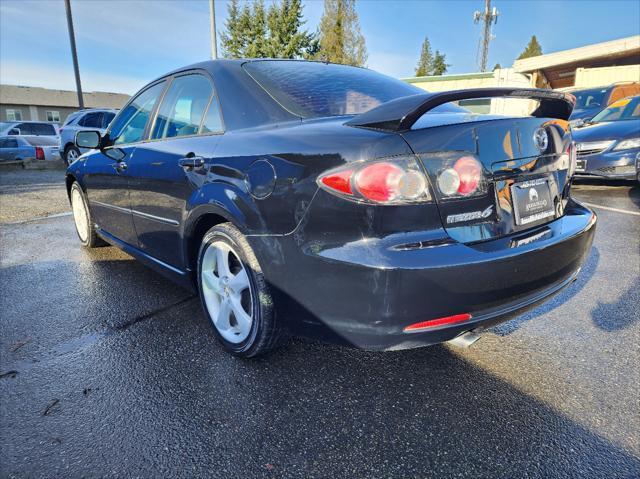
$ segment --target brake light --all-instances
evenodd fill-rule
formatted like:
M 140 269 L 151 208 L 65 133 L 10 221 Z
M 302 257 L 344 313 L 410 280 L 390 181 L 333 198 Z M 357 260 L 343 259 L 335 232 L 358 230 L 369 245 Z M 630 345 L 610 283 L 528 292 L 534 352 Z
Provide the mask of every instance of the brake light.
M 318 178 L 318 184 L 330 193 L 357 201 L 381 204 L 401 204 L 410 202 L 429 201 L 431 197 L 427 184 L 427 180 L 413 157 L 402 157 L 381 161 L 352 163 L 325 173 Z
M 35 149 L 35 155 L 37 160 L 45 160 L 45 157 L 43 148 L 36 146 Z
M 424 330 L 441 326 L 463 322 L 468 320 L 472 318 L 472 315 L 468 313 L 462 313 L 464 314 L 459 314 L 425 321 L 412 324 L 404 328 L 403 332 L 419 332 Z
M 478 160 L 471 156 L 463 156 L 457 160 L 451 168 L 447 168 L 438 175 L 437 184 L 441 193 L 446 196 L 469 196 L 473 194 L 477 191 L 483 179 L 482 166 Z

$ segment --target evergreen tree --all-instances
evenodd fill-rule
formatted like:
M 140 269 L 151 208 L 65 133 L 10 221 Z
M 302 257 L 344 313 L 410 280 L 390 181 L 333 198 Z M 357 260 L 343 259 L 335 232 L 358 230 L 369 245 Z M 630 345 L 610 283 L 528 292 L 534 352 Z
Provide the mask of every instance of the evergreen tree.
M 365 40 L 361 32 L 357 13 L 355 9 L 355 0 L 324 0 L 324 10 L 319 27 L 319 51 L 316 55 L 317 59 L 336 63 L 360 66 L 364 66 L 367 58 Z
M 530 41 L 524 51 L 520 55 L 517 59 L 522 59 L 542 55 L 542 49 L 535 35 L 533 35 Z
M 502 68 L 500 63 L 496 63 L 494 67 L 493 68 L 494 72 L 496 69 L 500 69 Z
M 240 0 L 232 0 L 228 6 L 228 16 L 225 25 L 225 29 L 221 34 L 221 44 L 224 56 L 230 58 L 240 58 L 244 52 L 244 47 L 243 42 L 246 37 L 246 32 L 242 31 L 242 28 L 240 20 L 241 13 L 238 5 Z
M 245 3 L 243 7 L 239 8 L 239 0 L 232 0 L 228 6 L 228 17 L 225 25 L 225 29 L 221 34 L 221 39 L 224 56 L 228 58 L 260 58 L 264 57 L 283 58 L 298 58 L 309 55 L 314 50 L 314 35 L 302 29 L 304 24 L 301 0 L 282 0 L 278 3 L 274 2 L 269 8 L 265 10 L 264 0 L 254 0 L 251 4 Z
M 421 52 L 418 64 L 415 70 L 415 74 L 417 77 L 430 75 L 431 73 L 434 58 L 431 50 L 430 43 L 426 36 L 422 45 Z
M 447 70 L 450 65 L 446 63 L 446 59 L 445 55 L 436 50 L 433 61 L 432 70 L 431 75 L 443 75 Z
M 269 57 L 278 58 L 299 58 L 305 55 L 314 40 L 314 35 L 302 29 L 304 24 L 301 0 L 281 0 L 280 5 L 273 3 L 269 9 L 268 16 L 268 25 L 269 35 L 267 51 Z

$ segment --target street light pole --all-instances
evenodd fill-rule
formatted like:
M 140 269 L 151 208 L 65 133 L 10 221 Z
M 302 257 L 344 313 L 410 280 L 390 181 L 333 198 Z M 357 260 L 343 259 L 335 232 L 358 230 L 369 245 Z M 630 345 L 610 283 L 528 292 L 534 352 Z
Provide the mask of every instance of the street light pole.
M 211 48 L 211 58 L 215 60 L 217 57 L 217 46 L 216 35 L 215 12 L 215 0 L 210 0 L 210 26 Z
M 72 57 L 74 66 L 75 79 L 78 99 L 78 104 L 80 109 L 84 109 L 84 104 L 81 84 L 78 61 L 76 47 L 75 37 L 71 9 L 70 0 L 65 0 L 66 15 L 70 40 Z

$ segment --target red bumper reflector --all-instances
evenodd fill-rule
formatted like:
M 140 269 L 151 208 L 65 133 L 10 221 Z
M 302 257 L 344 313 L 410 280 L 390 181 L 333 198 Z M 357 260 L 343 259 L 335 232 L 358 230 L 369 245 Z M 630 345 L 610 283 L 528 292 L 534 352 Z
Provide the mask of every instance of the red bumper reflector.
M 464 313 L 463 314 L 459 314 L 435 319 L 416 323 L 410 325 L 404 328 L 403 332 L 416 332 L 421 330 L 426 329 L 432 328 L 449 324 L 457 323 L 466 321 L 472 318 L 472 314 Z

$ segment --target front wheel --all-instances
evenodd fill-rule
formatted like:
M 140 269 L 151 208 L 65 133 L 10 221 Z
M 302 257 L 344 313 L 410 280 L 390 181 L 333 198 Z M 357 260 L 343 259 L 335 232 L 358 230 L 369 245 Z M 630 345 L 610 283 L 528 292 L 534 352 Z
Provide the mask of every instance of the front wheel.
M 203 308 L 217 338 L 229 352 L 242 357 L 255 357 L 269 352 L 279 345 L 284 336 L 281 326 L 274 315 L 273 301 L 259 264 L 252 249 L 244 236 L 236 227 L 229 223 L 224 223 L 210 229 L 203 238 L 198 257 L 198 287 Z
M 75 225 L 77 234 L 83 246 L 88 248 L 92 248 L 106 244 L 97 236 L 85 195 L 78 182 L 74 182 L 71 187 L 70 194 L 70 198 Z

